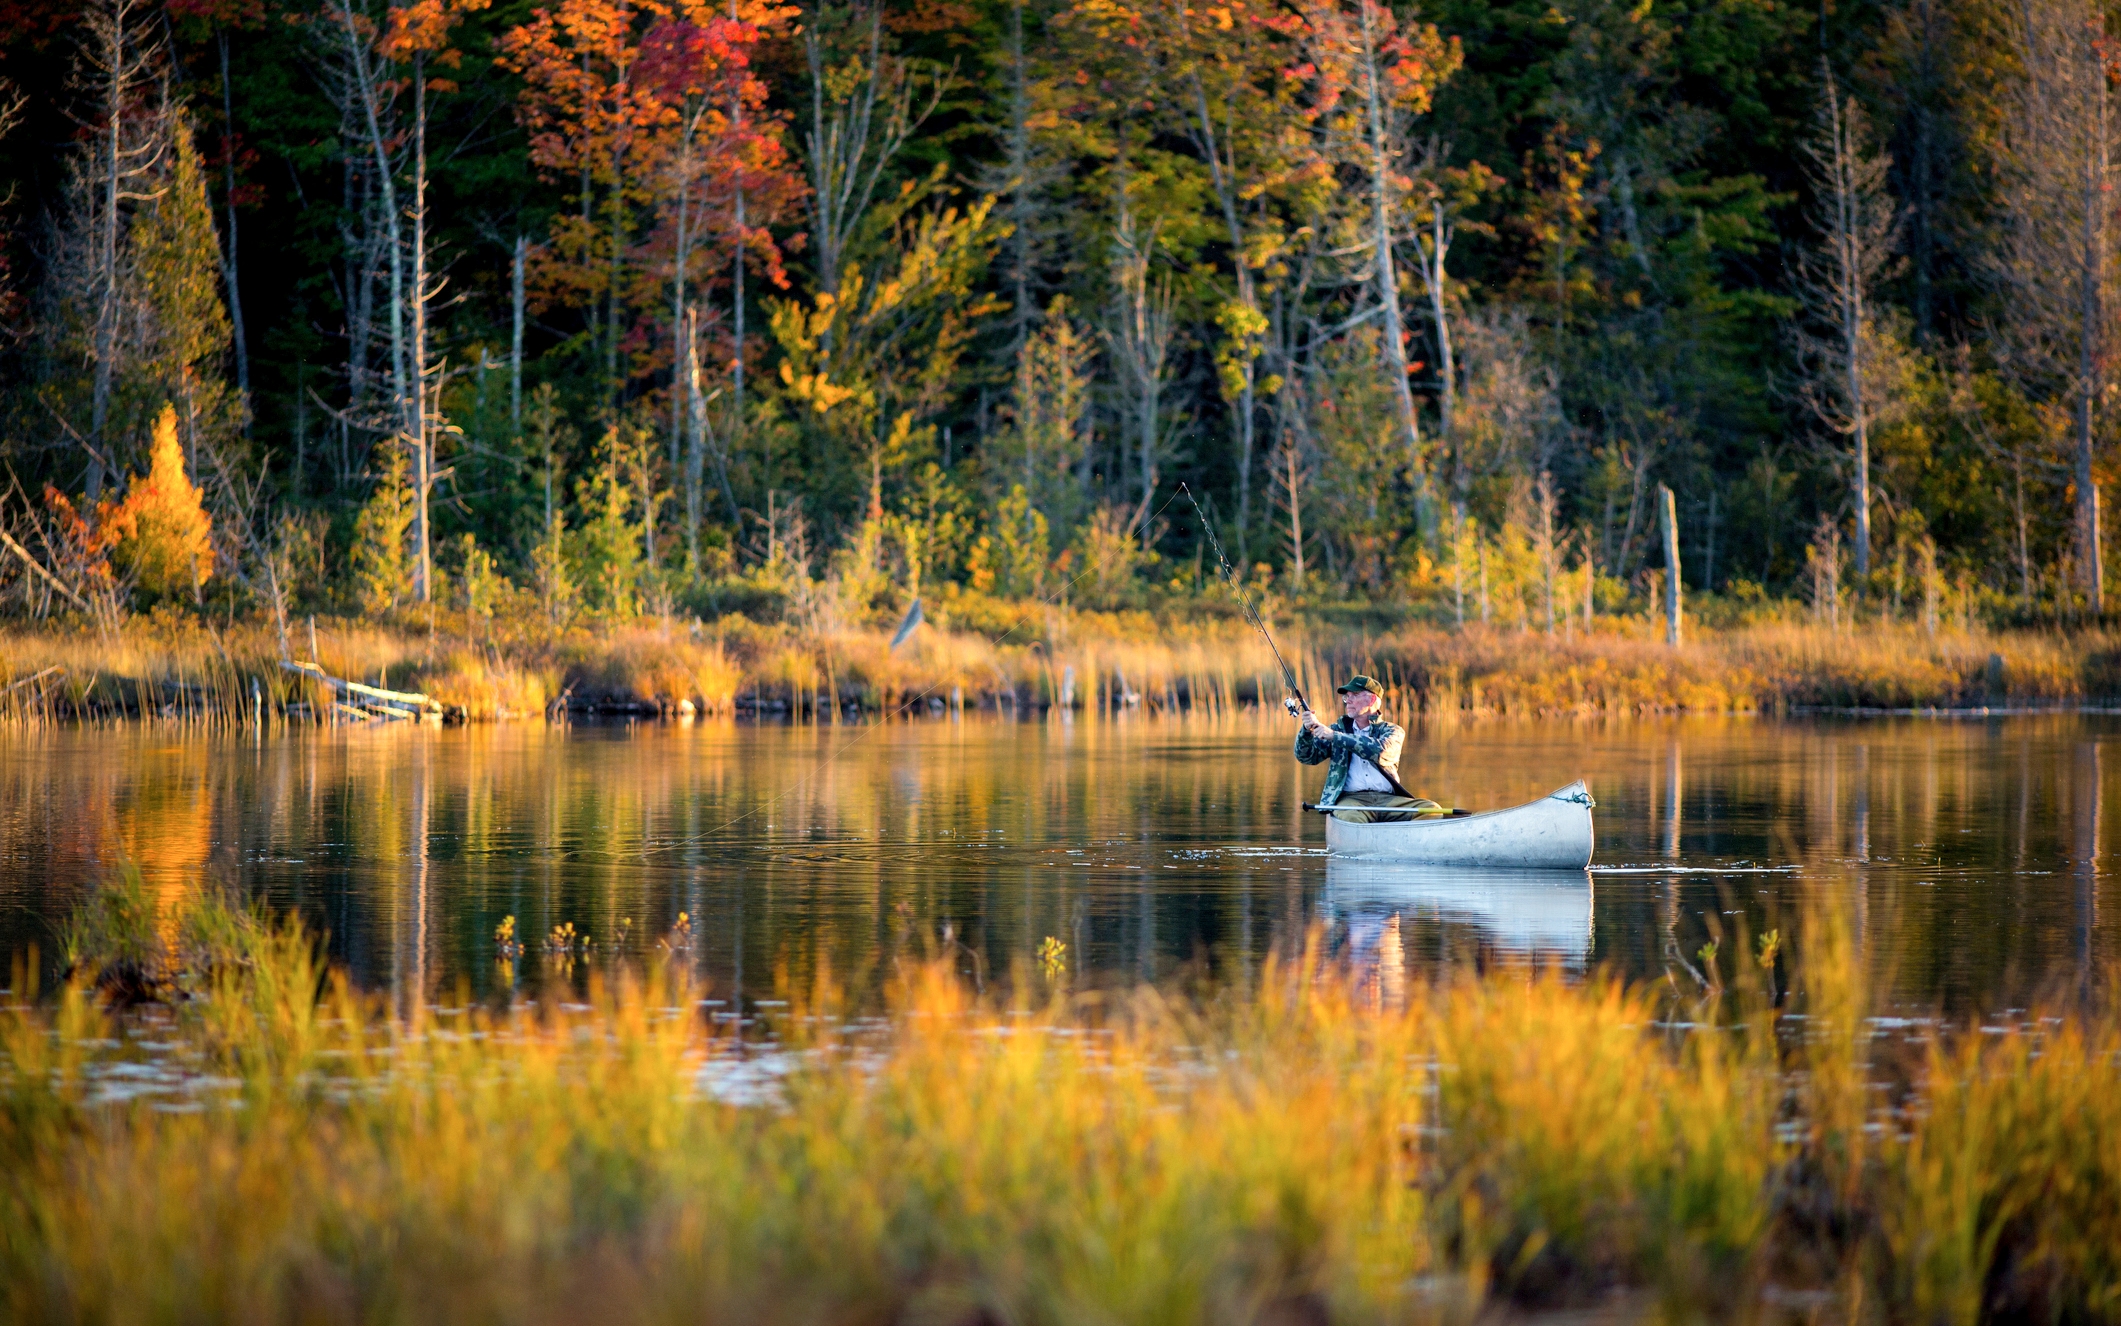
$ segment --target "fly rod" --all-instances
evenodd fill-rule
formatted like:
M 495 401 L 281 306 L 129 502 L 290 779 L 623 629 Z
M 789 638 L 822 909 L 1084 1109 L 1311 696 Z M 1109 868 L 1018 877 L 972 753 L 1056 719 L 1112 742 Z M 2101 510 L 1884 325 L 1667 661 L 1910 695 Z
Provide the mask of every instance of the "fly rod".
M 1280 652 L 1271 632 L 1231 571 L 1212 524 L 1187 485 L 1181 481 L 1180 487 L 1193 507 L 1217 559 L 1220 574 L 1236 596 L 1247 618 L 1263 637 L 1281 670 L 1287 691 L 1295 697 L 1295 701 L 1283 700 L 1292 716 L 1311 707 L 1299 686 L 1295 674 Z

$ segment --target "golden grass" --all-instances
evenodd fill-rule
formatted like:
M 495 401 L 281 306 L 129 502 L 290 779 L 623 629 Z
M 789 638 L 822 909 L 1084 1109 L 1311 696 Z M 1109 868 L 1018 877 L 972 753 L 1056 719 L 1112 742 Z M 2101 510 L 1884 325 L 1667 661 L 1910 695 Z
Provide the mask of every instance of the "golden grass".
M 220 914 L 184 927 L 220 946 L 170 979 L 193 996 L 151 1016 L 105 1014 L 82 983 L 37 1002 L 19 965 L 0 1020 L 0 1314 L 17 1321 L 714 1320 L 814 1322 L 1233 1322 L 1469 1320 L 1484 1299 L 1585 1303 L 1626 1288 L 1664 1318 L 1764 1318 L 1770 1292 L 1823 1294 L 1825 1319 L 1971 1321 L 1984 1315 L 2108 1319 L 2121 1297 L 2121 1018 L 2068 1011 L 1997 1034 L 1950 1027 L 1910 1059 L 1914 1096 L 1896 1107 L 1865 1090 L 1878 1069 L 1849 948 L 1825 935 L 1804 971 L 1801 1034 L 1778 1039 L 1759 990 L 1680 1010 L 1700 1029 L 1671 1030 L 1668 993 L 1520 971 L 1432 984 L 1373 983 L 1312 951 L 1269 964 L 1252 990 L 1076 999 L 1021 971 L 1013 1006 L 974 996 L 945 965 L 908 961 L 889 984 L 884 1016 L 850 1021 L 829 985 L 803 993 L 764 1045 L 717 1032 L 670 969 L 594 982 L 587 1004 L 397 1012 L 324 973 L 300 930 L 210 903 Z M 193 1084 L 113 1101 L 147 1060 Z
M 1693 632 L 1677 651 L 1664 645 L 1658 623 L 1611 619 L 1588 635 L 1579 629 L 1557 636 L 1474 627 L 1457 630 L 1409 628 L 1357 646 L 1333 644 L 1324 651 L 1343 669 L 1369 661 L 1375 669 L 1403 682 L 1417 708 L 1433 714 L 1546 716 L 1785 710 L 1798 707 L 1911 708 L 1999 705 L 2044 706 L 2113 699 L 2121 690 L 2113 671 L 2117 642 L 2104 632 L 1946 632 L 1933 637 L 1915 626 L 1878 623 L 1836 630 L 1814 625 L 1766 624 Z
M 962 595 L 949 615 L 959 629 L 925 626 L 892 651 L 887 630 L 862 626 L 820 631 L 731 617 L 709 625 L 650 619 L 555 628 L 536 620 L 490 622 L 438 611 L 433 623 L 319 620 L 314 628 L 316 658 L 331 675 L 428 693 L 466 720 L 536 715 L 563 695 L 575 706 L 727 715 L 741 708 L 819 718 L 833 711 L 829 696 L 870 713 L 938 706 L 955 694 L 976 707 L 1134 709 L 1216 715 L 1280 699 L 1279 667 L 1257 632 L 1225 614 L 1164 618 L 983 601 L 975 613 Z M 1577 624 L 1555 634 L 1474 625 L 1459 629 L 1412 625 L 1376 633 L 1317 622 L 1289 621 L 1277 629 L 1283 653 L 1314 702 L 1329 701 L 1332 682 L 1359 670 L 1385 681 L 1395 712 L 1444 718 L 1776 711 L 1802 707 L 1900 708 L 2078 704 L 2121 697 L 2121 642 L 2103 632 L 1943 632 L 1877 622 L 1841 629 L 1773 622 L 1691 632 L 1682 649 L 1666 648 L 1655 620 L 1608 616 L 1588 633 Z M 267 621 L 218 624 L 175 613 L 129 621 L 111 638 L 86 631 L 0 632 L 0 720 L 125 714 L 195 721 L 250 721 L 260 700 L 272 716 L 298 701 L 325 713 L 328 696 L 277 666 L 282 644 Z M 299 660 L 311 655 L 308 620 L 293 625 L 287 649 Z

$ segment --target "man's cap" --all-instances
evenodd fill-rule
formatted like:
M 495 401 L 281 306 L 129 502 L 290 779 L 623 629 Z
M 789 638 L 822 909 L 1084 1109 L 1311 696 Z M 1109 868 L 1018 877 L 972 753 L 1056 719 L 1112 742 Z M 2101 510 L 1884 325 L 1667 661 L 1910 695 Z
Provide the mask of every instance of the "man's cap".
M 1336 688 L 1336 693 L 1343 694 L 1358 692 L 1365 692 L 1382 697 L 1382 692 L 1378 683 L 1372 678 L 1363 674 L 1355 674 L 1344 684 Z

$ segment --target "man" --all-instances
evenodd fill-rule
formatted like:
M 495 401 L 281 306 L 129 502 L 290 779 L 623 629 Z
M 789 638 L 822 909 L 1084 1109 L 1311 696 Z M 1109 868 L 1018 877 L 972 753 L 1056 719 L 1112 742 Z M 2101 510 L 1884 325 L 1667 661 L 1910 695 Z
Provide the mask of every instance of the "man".
M 1294 757 L 1302 764 L 1328 763 L 1328 772 L 1317 805 L 1335 808 L 1332 813 L 1345 822 L 1394 822 L 1449 813 L 1434 801 L 1411 796 L 1398 779 L 1398 763 L 1405 736 L 1402 728 L 1379 718 L 1383 699 L 1373 678 L 1358 674 L 1336 689 L 1346 717 L 1329 727 L 1307 708 L 1300 715 L 1303 725 L 1295 740 Z

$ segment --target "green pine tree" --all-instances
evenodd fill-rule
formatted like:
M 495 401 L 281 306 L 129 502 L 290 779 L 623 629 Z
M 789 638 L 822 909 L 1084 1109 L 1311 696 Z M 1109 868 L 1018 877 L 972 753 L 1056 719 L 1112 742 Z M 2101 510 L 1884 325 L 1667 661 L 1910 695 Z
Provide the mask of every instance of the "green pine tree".
M 409 477 L 409 462 L 405 447 L 394 439 L 384 446 L 384 467 L 372 495 L 357 517 L 352 560 L 357 598 L 363 612 L 382 615 L 397 606 L 410 589 L 410 569 L 406 541 L 413 514 Z
M 611 427 L 599 443 L 597 463 L 592 473 L 577 485 L 577 503 L 583 514 L 583 523 L 573 536 L 576 582 L 583 587 L 592 610 L 627 619 L 639 613 L 639 593 L 644 564 L 641 526 L 634 517 L 635 491 L 627 481 L 626 450 L 617 427 Z
M 159 197 L 137 222 L 132 232 L 132 258 L 147 331 L 143 357 L 135 368 L 133 393 L 176 403 L 180 439 L 196 470 L 201 442 L 221 449 L 241 431 L 245 407 L 222 377 L 233 342 L 223 295 L 220 251 L 204 171 L 188 119 L 181 114 L 173 117 L 170 147 L 172 162 Z

